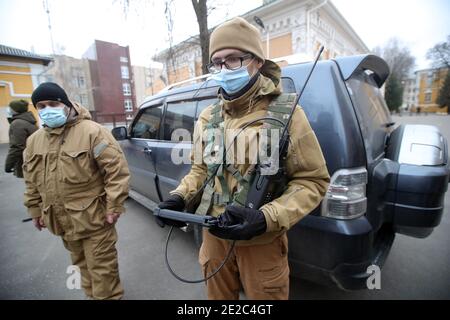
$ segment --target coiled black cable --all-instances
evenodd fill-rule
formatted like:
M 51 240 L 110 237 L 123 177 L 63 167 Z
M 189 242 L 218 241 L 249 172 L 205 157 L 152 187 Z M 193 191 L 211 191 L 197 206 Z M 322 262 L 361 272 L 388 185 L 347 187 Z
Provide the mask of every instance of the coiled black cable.
M 234 248 L 236 240 L 233 241 L 228 252 L 223 261 L 216 270 L 214 270 L 211 274 L 206 276 L 205 278 L 193 280 L 185 279 L 175 273 L 175 272 L 170 265 L 168 258 L 168 246 L 171 235 L 174 227 L 171 225 L 167 238 L 165 246 L 165 262 L 167 267 L 169 271 L 174 277 L 180 281 L 187 283 L 198 283 L 205 282 L 210 279 L 218 273 L 223 267 L 229 259 Z M 257 122 L 264 120 L 270 120 L 278 122 L 284 127 L 285 123 L 276 118 L 270 117 L 262 117 L 245 124 L 237 134 L 233 137 L 232 141 L 229 146 L 225 151 L 224 158 L 238 136 L 249 126 Z M 214 170 L 214 173 L 207 179 L 199 190 L 198 189 L 192 198 L 190 199 L 194 199 L 206 186 L 216 176 L 217 172 L 221 165 L 222 164 L 217 164 Z

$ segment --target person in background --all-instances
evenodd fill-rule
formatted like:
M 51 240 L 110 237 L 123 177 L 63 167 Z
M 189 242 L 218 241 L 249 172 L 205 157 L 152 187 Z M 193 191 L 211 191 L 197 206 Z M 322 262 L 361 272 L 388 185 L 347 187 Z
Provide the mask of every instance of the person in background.
M 129 185 L 129 169 L 121 148 L 108 130 L 101 125 L 92 121 L 88 110 L 76 103 L 69 100 L 64 89 L 55 83 L 47 82 L 38 86 L 32 94 L 32 102 L 37 109 L 44 126 L 31 136 L 24 152 L 24 163 L 23 168 L 26 186 L 24 203 L 37 229 L 47 228 L 52 233 L 62 238 L 64 246 L 70 253 L 73 264 L 79 267 L 82 280 L 82 286 L 87 297 L 95 299 L 122 299 L 124 292 L 119 278 L 118 257 L 116 248 L 117 236 L 115 224 L 124 210 L 124 203 L 128 195 Z
M 9 149 L 5 164 L 5 172 L 10 173 L 14 173 L 15 176 L 19 178 L 23 178 L 22 166 L 23 164 L 23 152 L 26 146 L 26 142 L 29 136 L 30 136 L 38 129 L 35 118 L 32 113 L 28 111 L 29 102 L 22 99 L 20 100 L 15 100 L 11 101 L 7 110 L 8 114 L 8 122 L 10 123 L 9 134 Z

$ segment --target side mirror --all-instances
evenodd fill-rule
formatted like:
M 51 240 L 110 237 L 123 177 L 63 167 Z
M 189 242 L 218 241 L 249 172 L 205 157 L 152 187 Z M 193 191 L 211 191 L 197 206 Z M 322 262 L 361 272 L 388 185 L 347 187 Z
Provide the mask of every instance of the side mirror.
M 124 140 L 128 138 L 127 129 L 125 126 L 120 126 L 122 127 L 117 127 L 112 129 L 111 132 L 114 138 L 119 141 L 122 140 Z

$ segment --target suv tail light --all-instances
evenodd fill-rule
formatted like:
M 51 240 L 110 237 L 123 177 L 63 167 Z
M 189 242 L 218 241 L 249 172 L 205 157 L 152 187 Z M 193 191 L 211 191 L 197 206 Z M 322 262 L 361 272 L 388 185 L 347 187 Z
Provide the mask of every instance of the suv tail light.
M 321 212 L 322 216 L 338 219 L 353 219 L 363 215 L 366 211 L 367 207 L 366 189 L 367 179 L 367 170 L 364 168 L 356 168 L 354 169 L 344 169 L 336 171 L 331 178 L 330 184 L 322 203 Z

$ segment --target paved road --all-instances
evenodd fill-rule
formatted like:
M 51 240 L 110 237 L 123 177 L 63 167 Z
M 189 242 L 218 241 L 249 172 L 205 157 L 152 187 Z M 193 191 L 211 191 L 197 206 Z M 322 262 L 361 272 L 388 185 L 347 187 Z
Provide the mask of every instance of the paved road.
M 70 261 L 60 239 L 51 235 L 47 231 L 39 232 L 34 229 L 30 222 L 22 224 L 21 219 L 27 216 L 22 204 L 23 182 L 8 174 L 0 173 L 0 299 L 84 299 L 81 290 L 70 290 L 66 288 L 67 271 Z M 291 299 L 450 299 L 450 193 L 447 193 L 445 214 L 439 227 L 427 239 L 418 239 L 397 235 L 392 250 L 381 273 L 381 290 L 369 291 L 344 292 L 334 288 L 323 287 L 305 281 L 291 279 Z M 119 240 L 118 244 L 120 271 L 127 299 L 205 299 L 204 285 L 200 284 L 184 284 L 173 278 L 164 265 L 164 245 L 168 230 L 159 228 L 154 222 L 148 211 L 132 200 L 126 202 L 127 212 L 118 223 Z M 197 262 L 197 254 L 192 236 L 177 230 L 171 243 L 170 256 L 176 270 L 188 278 L 197 278 L 201 276 Z M 450 142 L 450 116 L 402 116 L 393 119 L 400 123 L 421 123 L 437 125 Z M 0 145 L 0 163 L 2 167 L 8 146 Z

